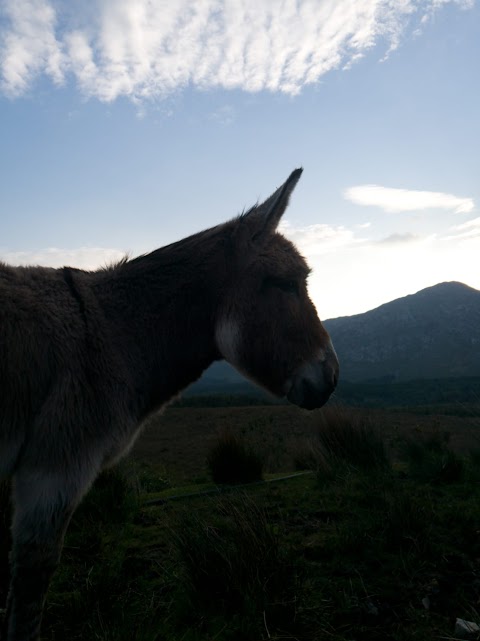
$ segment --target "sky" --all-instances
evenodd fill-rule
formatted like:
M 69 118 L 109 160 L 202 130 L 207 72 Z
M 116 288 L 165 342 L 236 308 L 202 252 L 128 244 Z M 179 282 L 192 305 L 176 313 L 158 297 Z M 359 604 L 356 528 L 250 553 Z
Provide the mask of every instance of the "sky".
M 139 255 L 231 218 L 273 192 L 297 166 L 305 167 L 280 230 L 295 242 L 314 270 L 309 280 L 309 293 L 323 319 L 359 313 L 440 282 L 457 280 L 480 290 L 480 0 L 0 0 L 0 259 L 12 264 L 71 265 L 91 270 L 128 254 Z

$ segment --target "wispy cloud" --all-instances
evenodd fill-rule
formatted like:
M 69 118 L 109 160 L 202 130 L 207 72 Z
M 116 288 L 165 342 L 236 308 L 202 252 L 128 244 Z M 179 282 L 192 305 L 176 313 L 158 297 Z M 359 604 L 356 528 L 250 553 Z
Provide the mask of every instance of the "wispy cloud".
M 449 235 L 443 237 L 443 240 L 465 241 L 473 239 L 480 238 L 480 217 L 467 221 L 459 225 L 452 227 L 450 231 L 454 232 Z
M 12 265 L 38 265 L 50 267 L 58 267 L 69 266 L 89 270 L 103 267 L 119 260 L 126 254 L 118 249 L 91 247 L 82 247 L 75 249 L 69 249 L 51 248 L 35 251 L 20 251 L 14 252 L 4 251 L 0 251 L 0 260 Z
M 236 115 L 234 107 L 231 105 L 224 105 L 215 111 L 210 114 L 210 119 L 217 122 L 219 124 L 224 127 L 231 125 L 235 120 Z
M 425 191 L 390 188 L 372 184 L 349 187 L 344 193 L 345 198 L 356 204 L 366 206 L 376 206 L 381 208 L 385 211 L 393 213 L 415 211 L 430 209 L 442 209 L 451 210 L 457 213 L 468 213 L 474 209 L 474 202 L 472 198 L 459 197 L 448 193 Z
M 421 22 L 422 18 L 449 3 L 467 8 L 474 5 L 468 0 L 356 0 L 263 0 L 178 0 L 171 2 L 144 0 L 93 0 L 73 5 L 67 0 L 4 0 L 0 7 L 0 75 L 3 92 L 11 96 L 19 96 L 30 88 L 36 77 L 46 75 L 59 84 L 72 76 L 83 94 L 108 102 L 125 95 L 135 101 L 163 97 L 188 85 L 203 88 L 238 88 L 248 91 L 266 90 L 294 94 L 332 70 L 348 68 L 379 42 L 388 52 L 397 47 L 409 24 Z
M 420 239 L 417 235 L 410 232 L 403 233 L 393 233 L 377 242 L 380 244 L 402 244 L 414 242 L 418 241 Z
M 467 221 L 461 224 L 455 226 L 453 229 L 462 231 L 463 230 L 476 229 L 480 229 L 480 217 L 477 217 L 477 218 Z
M 325 224 L 316 224 L 303 227 L 294 227 L 287 221 L 282 221 L 278 230 L 296 244 L 296 245 L 305 256 L 313 256 L 327 253 L 331 251 L 366 242 L 366 239 L 356 237 L 354 231 L 344 226 L 333 226 Z

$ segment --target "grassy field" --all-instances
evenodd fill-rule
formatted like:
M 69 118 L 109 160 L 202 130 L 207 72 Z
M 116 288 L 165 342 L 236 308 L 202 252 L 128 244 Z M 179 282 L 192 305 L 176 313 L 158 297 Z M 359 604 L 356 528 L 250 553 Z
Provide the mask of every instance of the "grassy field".
M 206 464 L 208 453 L 221 432 L 226 429 L 243 436 L 262 453 L 266 461 L 266 469 L 270 472 L 294 470 L 292 455 L 299 444 L 316 437 L 323 410 L 310 412 L 290 406 L 199 407 L 169 408 L 162 416 L 153 417 L 133 449 L 132 456 L 135 460 L 152 466 L 158 473 L 176 484 L 194 480 L 205 480 L 208 474 Z M 394 410 L 357 408 L 351 410 L 358 416 L 375 425 L 394 458 L 398 452 L 397 445 L 410 436 L 423 436 L 433 433 L 446 432 L 450 433 L 450 445 L 453 450 L 466 455 L 470 449 L 480 448 L 480 403 L 476 405 L 454 404 L 435 406 L 419 406 L 410 411 L 402 409 Z
M 44 640 L 147 641 L 253 641 L 271 639 L 358 641 L 422 641 L 452 639 L 456 617 L 480 622 L 480 410 L 457 416 L 430 411 L 422 413 L 329 409 L 311 414 L 288 407 L 230 408 L 172 408 L 149 425 L 126 463 L 101 477 L 73 519 L 66 541 L 63 558 L 47 600 L 43 636 Z M 218 491 L 211 481 L 214 449 L 231 457 L 232 436 L 263 464 L 265 482 Z M 300 470 L 310 472 L 281 481 L 277 477 Z

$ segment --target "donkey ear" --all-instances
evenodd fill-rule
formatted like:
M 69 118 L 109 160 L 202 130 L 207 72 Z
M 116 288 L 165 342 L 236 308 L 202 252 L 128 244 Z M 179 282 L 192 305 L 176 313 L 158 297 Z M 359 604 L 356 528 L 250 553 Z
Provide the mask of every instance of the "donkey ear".
M 253 208 L 245 217 L 252 231 L 252 239 L 256 240 L 275 231 L 288 205 L 289 199 L 303 171 L 303 168 L 298 168 L 293 171 L 283 185 L 276 190 L 270 197 L 261 204 Z

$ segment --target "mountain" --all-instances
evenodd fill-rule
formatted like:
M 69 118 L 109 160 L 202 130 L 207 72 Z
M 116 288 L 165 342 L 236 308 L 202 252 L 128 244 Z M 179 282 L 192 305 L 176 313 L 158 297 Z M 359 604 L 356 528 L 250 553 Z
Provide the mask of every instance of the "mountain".
M 480 292 L 459 282 L 445 282 L 422 290 L 415 294 L 394 300 L 366 313 L 327 320 L 324 324 L 330 334 L 339 358 L 341 379 L 353 382 L 396 382 L 417 379 L 480 376 Z
M 397 299 L 365 313 L 326 320 L 324 324 L 331 336 L 340 361 L 340 381 L 356 383 L 386 383 L 425 379 L 480 377 L 480 292 L 459 282 L 444 282 L 422 290 L 412 295 Z M 257 389 L 224 361 L 211 366 L 199 381 L 189 388 L 188 394 L 224 392 L 233 394 L 250 393 Z

